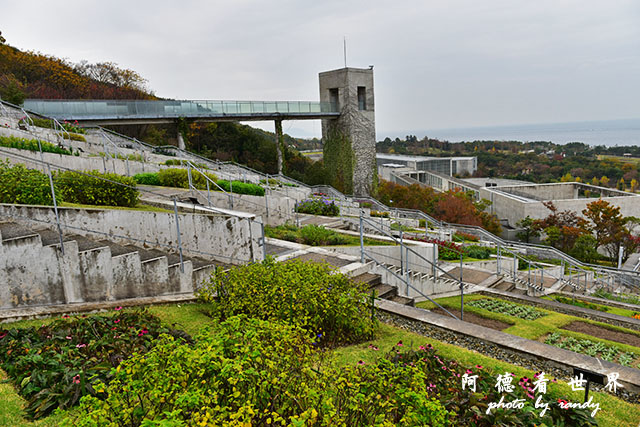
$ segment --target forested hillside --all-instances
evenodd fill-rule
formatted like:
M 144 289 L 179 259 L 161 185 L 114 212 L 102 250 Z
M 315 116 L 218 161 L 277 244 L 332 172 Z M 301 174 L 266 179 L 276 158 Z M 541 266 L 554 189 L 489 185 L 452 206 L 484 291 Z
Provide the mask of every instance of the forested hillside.
M 111 62 L 90 63 L 86 61 L 76 63 L 38 52 L 24 51 L 9 45 L 0 33 L 0 99 L 19 105 L 27 98 L 60 99 L 158 99 L 147 86 L 147 81 L 138 72 L 121 67 Z M 184 137 L 188 148 L 207 157 L 224 161 L 230 160 L 245 164 L 262 172 L 273 174 L 277 173 L 276 141 L 275 134 L 237 123 L 200 123 L 183 120 L 179 125 L 159 126 L 148 125 L 110 126 L 118 131 L 157 145 L 175 144 L 178 127 Z M 320 145 L 318 140 L 305 141 L 285 135 L 284 171 L 291 177 L 313 185 L 325 183 L 325 172 L 322 162 L 313 162 L 299 153 L 294 147 L 316 148 Z

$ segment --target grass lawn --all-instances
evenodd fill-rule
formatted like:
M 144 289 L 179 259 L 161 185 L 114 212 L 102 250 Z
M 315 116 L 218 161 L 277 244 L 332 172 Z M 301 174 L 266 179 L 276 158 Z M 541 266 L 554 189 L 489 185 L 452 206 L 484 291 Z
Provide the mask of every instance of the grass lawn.
M 610 314 L 614 314 L 626 317 L 632 317 L 636 311 L 614 307 L 603 304 L 599 304 L 584 300 L 581 300 L 579 296 L 574 299 L 578 302 L 582 301 L 597 307 L 601 309 L 606 307 L 606 310 L 599 310 Z M 541 298 L 548 300 L 556 301 L 554 296 L 545 296 Z M 570 299 L 572 297 L 568 296 L 560 295 L 565 298 Z
M 90 205 L 71 203 L 66 202 L 62 202 L 58 205 L 61 207 L 80 208 L 103 209 L 125 210 L 138 211 L 173 213 L 172 211 L 154 206 L 142 204 L 138 204 L 137 206 L 133 207 L 104 206 Z
M 473 351 L 441 342 L 382 323 L 375 338 L 368 342 L 332 350 L 328 355 L 337 366 L 356 365 L 360 360 L 371 363 L 402 341 L 404 349 L 416 348 L 420 345 L 431 344 L 437 349 L 440 355 L 457 360 L 463 365 L 474 366 L 479 364 L 492 375 L 511 371 L 518 376 L 533 376 L 534 372 L 520 367 L 485 356 Z M 52 415 L 44 419 L 32 422 L 23 418 L 22 411 L 25 402 L 15 391 L 12 385 L 7 383 L 0 383 L 0 425 L 24 427 L 31 426 L 56 426 L 68 415 L 73 416 L 73 410 Z M 153 306 L 149 310 L 167 324 L 183 330 L 192 335 L 196 335 L 204 326 L 214 324 L 213 320 L 201 312 L 202 304 L 174 304 Z M 601 408 L 596 417 L 602 426 L 636 426 L 640 416 L 640 407 L 625 402 L 609 394 L 596 392 L 592 392 L 594 401 L 600 403 Z M 583 392 L 573 392 L 567 384 L 560 382 L 548 385 L 551 392 L 562 395 L 572 401 L 582 402 Z M 2 327 L 21 327 L 36 326 L 53 321 L 55 319 L 36 319 L 7 324 Z M 371 350 L 370 345 L 379 347 L 378 351 Z M 6 378 L 4 372 L 0 370 L 0 378 Z
M 537 307 L 535 309 L 547 314 L 535 320 L 528 320 L 471 306 L 467 306 L 467 302 L 480 299 L 498 299 L 479 295 L 465 296 L 465 312 L 473 313 L 480 316 L 512 324 L 514 325 L 501 331 L 525 338 L 544 342 L 544 337 L 557 331 L 563 335 L 579 339 L 586 339 L 618 348 L 621 352 L 630 352 L 635 354 L 637 358 L 632 367 L 637 368 L 640 363 L 640 348 L 631 345 L 619 343 L 572 331 L 559 329 L 575 320 L 607 328 L 612 330 L 639 335 L 637 331 L 627 329 L 583 318 L 568 315 Z M 459 309 L 460 305 L 460 296 L 437 299 L 435 301 L 446 308 Z M 421 308 L 430 309 L 436 306 L 429 301 L 416 304 Z

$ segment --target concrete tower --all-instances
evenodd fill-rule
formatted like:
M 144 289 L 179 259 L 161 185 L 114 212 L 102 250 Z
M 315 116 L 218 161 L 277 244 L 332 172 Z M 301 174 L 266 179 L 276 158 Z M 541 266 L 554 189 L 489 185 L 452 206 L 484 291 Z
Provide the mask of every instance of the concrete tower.
M 324 162 L 334 182 L 334 186 L 348 194 L 351 193 L 357 196 L 368 196 L 376 191 L 377 183 L 376 152 L 373 71 L 372 67 L 368 69 L 345 68 L 319 73 L 320 98 L 321 102 L 328 102 L 341 113 L 338 119 L 322 120 L 322 131 L 324 146 Z

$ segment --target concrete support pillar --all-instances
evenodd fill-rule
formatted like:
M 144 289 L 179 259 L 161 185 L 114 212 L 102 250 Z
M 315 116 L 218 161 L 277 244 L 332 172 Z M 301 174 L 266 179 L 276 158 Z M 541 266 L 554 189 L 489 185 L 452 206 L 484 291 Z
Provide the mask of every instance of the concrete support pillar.
M 283 168 L 283 150 L 284 140 L 282 128 L 282 120 L 278 118 L 275 122 L 276 145 L 277 149 L 277 160 L 278 174 L 282 174 Z
M 186 149 L 185 142 L 182 134 L 180 130 L 178 128 L 177 135 L 178 148 L 183 149 L 183 150 Z

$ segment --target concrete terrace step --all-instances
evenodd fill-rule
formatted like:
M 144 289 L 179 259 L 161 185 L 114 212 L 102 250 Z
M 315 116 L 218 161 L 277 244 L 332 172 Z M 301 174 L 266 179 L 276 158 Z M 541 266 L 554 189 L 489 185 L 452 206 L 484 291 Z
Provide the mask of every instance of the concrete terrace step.
M 11 222 L 0 222 L 0 236 L 2 237 L 2 241 L 23 237 L 35 235 L 34 231 L 15 223 Z
M 385 284 L 380 284 L 373 286 L 371 289 L 376 291 L 377 297 L 383 299 L 389 299 L 396 295 L 397 295 L 397 288 L 394 286 L 389 285 Z
M 372 274 L 367 272 L 359 275 L 353 278 L 354 282 L 359 282 L 366 283 L 370 285 L 370 287 L 373 287 L 381 283 L 381 276 L 377 274 Z

